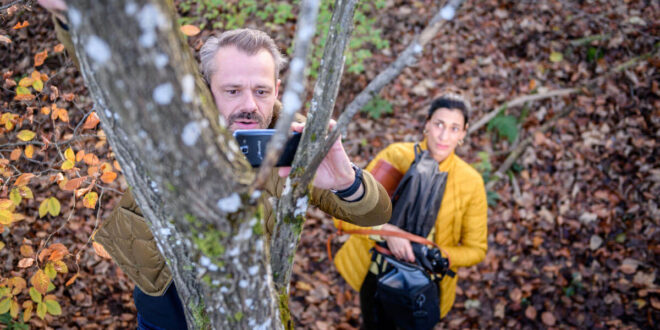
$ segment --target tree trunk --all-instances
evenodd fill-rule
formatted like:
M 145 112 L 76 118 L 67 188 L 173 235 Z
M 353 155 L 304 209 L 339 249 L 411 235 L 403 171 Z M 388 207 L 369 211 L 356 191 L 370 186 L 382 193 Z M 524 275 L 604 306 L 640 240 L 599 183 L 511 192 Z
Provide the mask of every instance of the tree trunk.
M 256 217 L 256 201 L 246 194 L 254 175 L 230 134 L 220 122 L 219 115 L 208 90 L 198 73 L 195 60 L 178 29 L 171 1 L 158 0 L 100 1 L 68 0 L 68 15 L 72 37 L 83 75 L 108 139 L 161 250 L 173 274 L 179 295 L 183 301 L 189 327 L 206 329 L 211 324 L 216 328 L 281 328 L 269 264 L 264 259 L 264 239 L 252 231 L 261 220 Z

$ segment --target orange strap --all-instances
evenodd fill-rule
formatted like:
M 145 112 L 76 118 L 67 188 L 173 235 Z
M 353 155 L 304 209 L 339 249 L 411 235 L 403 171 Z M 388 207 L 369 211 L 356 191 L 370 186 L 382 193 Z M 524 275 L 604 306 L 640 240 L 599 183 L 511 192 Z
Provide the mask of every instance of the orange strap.
M 337 235 L 348 234 L 376 235 L 397 237 L 407 239 L 412 242 L 418 243 L 424 245 L 430 245 L 438 249 L 445 254 L 448 260 L 449 266 L 451 266 L 451 261 L 448 253 L 441 248 L 435 243 L 425 238 L 411 233 L 387 230 L 365 229 L 343 230 L 342 227 L 342 222 L 340 221 L 337 229 Z M 331 247 L 331 241 L 335 234 L 331 234 L 328 238 L 326 247 L 328 255 L 330 261 L 333 262 Z M 381 249 L 376 249 L 382 253 Z M 391 253 L 383 253 L 386 254 L 391 255 Z

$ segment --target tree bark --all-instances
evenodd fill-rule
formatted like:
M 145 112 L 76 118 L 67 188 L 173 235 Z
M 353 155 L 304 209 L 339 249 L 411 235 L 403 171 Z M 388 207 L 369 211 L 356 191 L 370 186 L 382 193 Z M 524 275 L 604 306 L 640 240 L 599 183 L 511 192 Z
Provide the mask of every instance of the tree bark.
M 290 176 L 286 183 L 285 192 L 279 199 L 276 210 L 277 214 L 277 221 L 271 241 L 271 264 L 275 278 L 276 289 L 282 294 L 288 296 L 293 260 L 304 224 L 304 218 L 308 205 L 308 185 L 313 178 L 317 168 L 308 170 L 309 162 L 322 146 L 323 139 L 316 137 L 325 137 L 328 125 L 337 94 L 345 60 L 344 53 L 352 32 L 354 10 L 357 0 L 338 0 L 335 4 L 317 81 L 315 87 L 305 129 L 301 138 L 301 142 L 293 162 Z
M 225 128 L 208 90 L 199 75 L 192 55 L 177 27 L 172 2 L 163 0 L 143 0 L 90 2 L 81 0 L 68 1 L 68 15 L 72 37 L 85 82 L 93 98 L 106 135 L 162 252 L 171 270 L 191 328 L 281 328 L 269 264 L 264 260 L 264 241 L 261 235 L 253 234 L 253 227 L 261 220 L 256 217 L 256 202 L 246 193 L 254 175 L 229 132 Z

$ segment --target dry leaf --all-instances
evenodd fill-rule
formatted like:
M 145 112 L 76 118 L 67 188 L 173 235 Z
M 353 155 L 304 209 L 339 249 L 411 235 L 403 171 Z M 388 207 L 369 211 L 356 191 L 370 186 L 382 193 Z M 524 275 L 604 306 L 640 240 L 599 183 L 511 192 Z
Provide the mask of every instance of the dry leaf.
M 84 150 L 80 150 L 76 153 L 75 157 L 75 161 L 78 162 L 80 162 L 83 158 L 85 154 L 85 152 Z
M 92 245 L 97 255 L 103 258 L 109 259 L 113 259 L 111 257 L 103 247 L 103 246 L 96 242 L 92 242 Z
M 51 283 L 50 280 L 43 270 L 39 269 L 32 277 L 30 280 L 30 282 L 35 288 L 38 292 L 45 295 L 47 292 L 49 284 Z
M 21 175 L 20 175 L 14 183 L 14 186 L 24 186 L 28 184 L 31 178 L 33 178 L 35 175 L 31 173 L 25 173 Z
M 74 97 L 75 99 L 75 94 L 71 93 L 66 93 L 62 95 L 62 98 L 66 101 L 73 101 Z
M 32 247 L 28 245 L 21 245 L 19 250 L 20 250 L 21 255 L 24 257 L 31 257 L 34 253 L 34 251 Z
M 32 131 L 28 130 L 22 130 L 17 134 L 17 138 L 22 141 L 26 142 L 32 140 L 36 135 L 36 133 Z
M 59 53 L 63 51 L 64 49 L 64 45 L 61 43 L 57 44 L 57 45 L 53 47 L 53 52 L 55 53 Z
M 20 22 L 13 26 L 12 29 L 16 30 L 19 29 L 29 26 L 29 22 L 25 20 L 22 22 Z
M 114 172 L 106 172 L 102 174 L 100 178 L 104 183 L 111 183 L 117 178 L 117 174 Z
M 180 27 L 180 29 L 184 35 L 189 36 L 194 36 L 200 33 L 200 29 L 197 27 L 193 25 L 184 25 Z
M 95 112 L 91 112 L 90 114 L 85 121 L 84 125 L 83 126 L 84 129 L 92 129 L 97 126 L 100 120 L 99 119 L 99 118 Z
M 34 153 L 34 146 L 32 145 L 27 145 L 25 148 L 25 154 L 26 158 L 31 159 L 33 157 Z
M 46 59 L 48 55 L 47 49 L 43 51 L 36 54 L 35 53 L 34 60 L 34 67 L 37 67 L 42 65 Z
M 79 277 L 79 273 L 77 273 L 71 277 L 65 284 L 65 286 L 69 286 L 74 283 L 75 280 Z
M 86 164 L 89 165 L 96 165 L 100 162 L 99 161 L 98 157 L 95 154 L 89 153 L 85 155 L 83 159 Z
M 88 176 L 84 176 L 84 177 L 77 178 L 69 180 L 64 186 L 63 189 L 67 191 L 72 191 L 79 188 L 87 177 Z
M 531 305 L 526 308 L 525 313 L 526 317 L 532 320 L 535 320 L 537 313 L 536 309 L 532 306 Z
M 94 209 L 97 201 L 98 199 L 98 194 L 95 192 L 90 192 L 86 194 L 83 199 L 83 203 L 84 207 L 92 209 Z
M 34 259 L 32 258 L 24 258 L 20 260 L 19 259 L 18 266 L 20 268 L 26 268 L 31 267 L 34 263 Z
M 10 38 L 5 35 L 0 35 L 0 42 L 6 43 L 8 44 L 12 42 Z
M 19 159 L 22 153 L 22 149 L 17 147 L 10 153 L 10 160 L 15 161 Z
M 31 94 L 22 94 L 18 95 L 19 94 L 15 95 L 13 100 L 16 101 L 30 101 L 36 98 L 36 96 Z
M 556 322 L 556 319 L 554 315 L 550 312 L 547 311 L 542 313 L 541 318 L 544 324 L 548 326 L 554 326 Z

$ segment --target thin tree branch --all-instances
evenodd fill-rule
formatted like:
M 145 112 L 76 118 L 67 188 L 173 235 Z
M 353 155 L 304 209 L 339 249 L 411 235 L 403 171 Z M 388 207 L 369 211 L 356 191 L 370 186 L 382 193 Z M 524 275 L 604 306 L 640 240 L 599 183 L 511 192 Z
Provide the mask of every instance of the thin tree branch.
M 19 5 L 19 4 L 29 8 L 30 7 L 32 6 L 33 0 L 16 0 L 14 1 L 4 5 L 0 6 L 0 11 L 7 9 L 15 5 Z
M 335 4 L 323 56 L 323 60 L 315 87 L 307 122 L 298 150 L 294 159 L 291 173 L 284 190 L 289 192 L 282 195 L 278 201 L 277 210 L 277 220 L 271 241 L 271 264 L 275 278 L 275 284 L 279 292 L 288 291 L 292 268 L 291 265 L 302 230 L 307 204 L 306 194 L 308 184 L 314 176 L 317 167 L 310 169 L 308 165 L 315 151 L 321 147 L 323 140 L 316 137 L 325 135 L 338 90 L 344 63 L 344 53 L 351 35 L 354 11 L 357 1 L 353 0 L 339 0 Z
M 568 95 L 570 94 L 579 92 L 581 90 L 578 88 L 568 88 L 566 89 L 554 90 L 543 93 L 538 94 L 526 95 L 516 98 L 501 105 L 494 110 L 480 118 L 477 122 L 471 125 L 468 130 L 468 134 L 469 134 L 477 130 L 486 124 L 504 110 L 511 107 L 522 105 L 528 102 L 546 99 L 552 97 Z
M 495 179 L 491 179 L 486 185 L 486 189 L 491 189 L 499 179 L 503 178 L 506 173 L 516 160 L 533 141 L 534 137 L 537 133 L 543 133 L 554 126 L 557 121 L 570 113 L 576 107 L 572 106 L 567 106 L 558 114 L 532 133 L 515 148 L 511 151 L 509 155 L 492 176 Z
M 303 94 L 305 90 L 305 78 L 304 71 L 306 66 L 308 54 L 312 40 L 315 34 L 317 17 L 319 5 L 318 1 L 306 0 L 301 3 L 300 8 L 300 13 L 294 42 L 295 46 L 294 55 L 291 61 L 287 86 L 282 98 L 283 107 L 276 125 L 276 131 L 269 142 L 266 148 L 267 152 L 259 171 L 253 183 L 250 188 L 250 192 L 255 189 L 259 189 L 264 185 L 270 174 L 272 169 L 281 155 L 290 132 L 290 127 L 296 113 L 302 108 L 303 102 Z
M 569 95 L 575 93 L 582 92 L 583 88 L 590 89 L 595 88 L 598 82 L 613 75 L 621 72 L 635 65 L 641 61 L 658 54 L 654 54 L 660 47 L 657 43 L 652 50 L 646 53 L 631 59 L 615 67 L 602 76 L 595 77 L 580 85 L 574 88 L 569 88 L 549 91 L 544 93 L 521 96 L 510 101 L 506 102 L 482 117 L 475 123 L 471 125 L 468 130 L 468 134 L 473 133 L 486 124 L 504 110 L 511 107 L 522 105 L 528 102 L 541 100 L 553 97 Z

